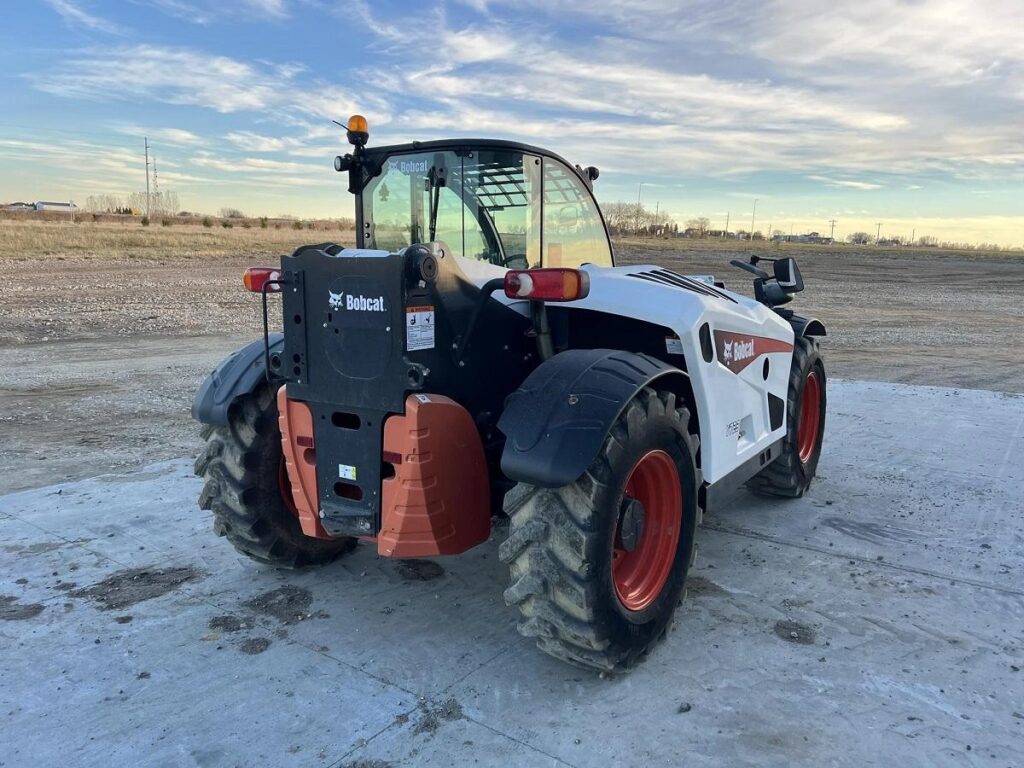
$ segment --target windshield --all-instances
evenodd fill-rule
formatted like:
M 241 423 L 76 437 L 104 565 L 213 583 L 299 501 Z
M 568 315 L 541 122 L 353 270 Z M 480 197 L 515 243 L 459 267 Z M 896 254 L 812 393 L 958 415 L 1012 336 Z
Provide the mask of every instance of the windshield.
M 417 242 L 441 241 L 455 254 L 510 268 L 545 266 L 577 267 L 586 262 L 611 267 L 612 261 L 604 224 L 590 193 L 576 173 L 554 159 L 509 150 L 469 149 L 395 155 L 385 158 L 381 173 L 367 184 L 362 194 L 365 247 L 396 251 Z

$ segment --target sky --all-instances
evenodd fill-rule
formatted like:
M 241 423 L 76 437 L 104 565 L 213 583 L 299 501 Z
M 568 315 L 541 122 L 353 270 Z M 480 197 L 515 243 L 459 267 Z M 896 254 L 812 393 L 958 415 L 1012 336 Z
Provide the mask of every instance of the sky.
M 637 200 L 667 212 L 679 222 L 704 215 L 714 227 L 749 228 L 757 199 L 755 229 L 829 232 L 833 218 L 837 238 L 859 230 L 889 236 L 931 235 L 943 240 L 1024 246 L 1024 13 L 1019 0 L 864 0 L 843 4 L 806 0 L 423 0 L 419 2 L 298 0 L 26 0 L 4 4 L 0 26 L 0 201 L 64 200 L 145 190 L 143 136 L 149 136 L 161 189 L 174 189 L 184 210 L 214 213 L 232 206 L 250 215 L 351 216 L 352 200 L 331 161 L 349 148 L 333 121 L 358 112 L 368 117 L 372 144 L 468 136 L 516 139 L 550 148 L 575 163 L 600 167 L 598 201 Z

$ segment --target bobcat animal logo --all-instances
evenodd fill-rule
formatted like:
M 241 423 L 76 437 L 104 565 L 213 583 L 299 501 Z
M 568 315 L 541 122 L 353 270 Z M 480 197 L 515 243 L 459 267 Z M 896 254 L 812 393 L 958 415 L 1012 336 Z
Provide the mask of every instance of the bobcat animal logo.
M 731 362 L 733 358 L 733 341 L 723 341 L 723 354 L 724 362 L 727 363 Z
M 333 310 L 339 310 L 343 308 L 344 304 L 344 292 L 334 293 L 329 290 L 329 304 Z

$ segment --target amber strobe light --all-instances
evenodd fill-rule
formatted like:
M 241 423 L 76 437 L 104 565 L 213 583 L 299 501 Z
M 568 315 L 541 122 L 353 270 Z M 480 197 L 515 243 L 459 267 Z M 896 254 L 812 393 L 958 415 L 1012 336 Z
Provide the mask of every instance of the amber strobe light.
M 511 298 L 535 301 L 572 301 L 586 297 L 589 292 L 589 275 L 581 270 L 562 268 L 539 268 L 527 270 L 512 270 L 506 273 L 504 280 L 504 290 L 507 296 Z
M 365 146 L 369 137 L 368 122 L 364 116 L 356 114 L 351 116 L 346 124 L 348 141 L 353 145 L 357 147 Z
M 246 269 L 243 275 L 243 284 L 248 291 L 258 293 L 262 293 L 265 285 L 267 292 L 276 292 L 280 291 L 280 286 L 277 282 L 280 278 L 280 269 L 269 267 L 251 267 Z

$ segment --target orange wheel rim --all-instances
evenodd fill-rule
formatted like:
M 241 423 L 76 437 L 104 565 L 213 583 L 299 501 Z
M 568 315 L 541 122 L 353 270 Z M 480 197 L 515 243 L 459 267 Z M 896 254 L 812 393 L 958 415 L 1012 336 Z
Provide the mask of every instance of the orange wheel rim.
M 612 580 L 619 602 L 629 611 L 640 611 L 650 606 L 660 595 L 672 570 L 680 540 L 683 502 L 679 475 L 674 460 L 664 450 L 653 450 L 644 455 L 633 468 L 627 481 L 624 496 L 641 502 L 644 512 L 643 529 L 632 551 L 626 549 L 621 540 L 620 521 L 616 526 L 612 554 Z
M 821 387 L 820 378 L 817 372 L 812 370 L 806 378 L 801 399 L 801 404 L 799 420 L 797 431 L 797 446 L 799 458 L 802 464 L 807 464 L 810 460 L 816 449 L 821 421 Z

